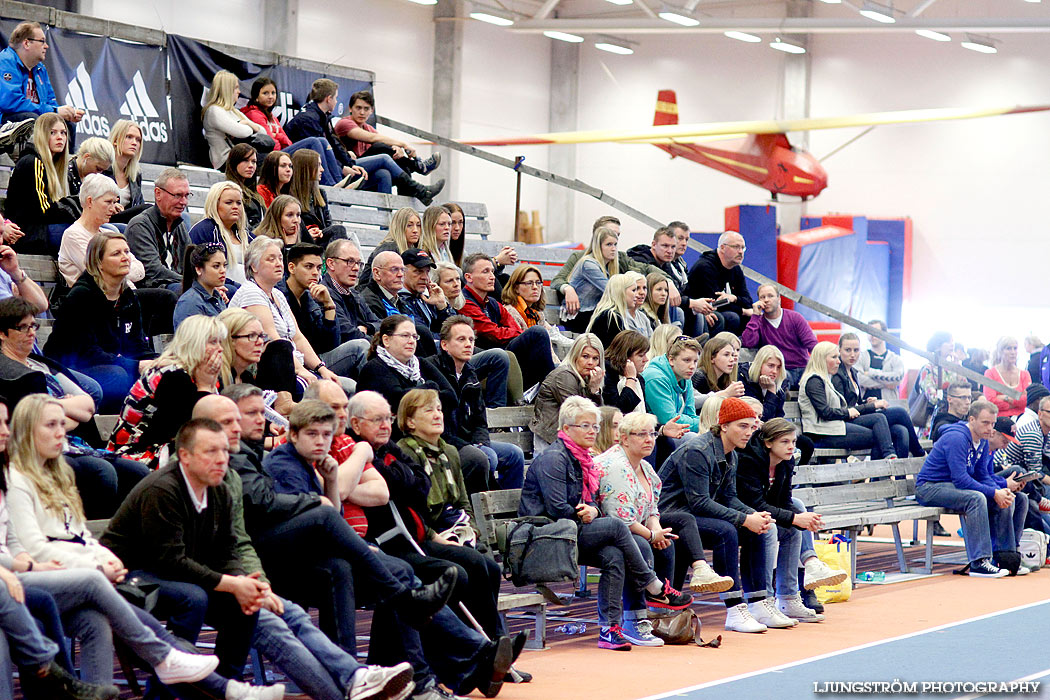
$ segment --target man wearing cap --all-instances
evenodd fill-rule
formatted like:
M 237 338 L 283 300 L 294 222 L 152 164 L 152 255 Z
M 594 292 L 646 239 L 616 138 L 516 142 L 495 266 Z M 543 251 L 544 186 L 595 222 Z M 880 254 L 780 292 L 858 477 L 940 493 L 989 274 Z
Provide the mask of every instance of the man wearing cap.
M 430 270 L 437 266 L 428 251 L 417 248 L 409 248 L 401 254 L 405 268 L 403 289 L 399 294 L 406 312 L 419 326 L 427 327 L 434 338 L 439 337 L 442 323 L 455 313 L 441 289 L 430 277 Z
M 336 314 L 336 306 L 329 289 L 319 282 L 322 265 L 322 248 L 312 243 L 297 243 L 287 249 L 287 277 L 276 285 L 278 289 L 284 294 L 298 326 L 315 351 L 329 369 L 339 376 L 356 379 L 365 362 L 370 343 L 368 339 L 360 338 L 342 342 Z
M 1037 420 L 1040 400 L 1044 397 L 1050 396 L 1050 390 L 1043 385 L 1038 383 L 1031 383 L 1026 390 L 1026 410 L 1015 420 L 1015 427 L 1017 431 L 1023 427 Z
M 771 530 L 772 518 L 770 512 L 757 512 L 738 498 L 736 489 L 737 451 L 746 447 L 756 427 L 756 414 L 743 400 L 731 396 L 723 401 L 718 412 L 718 426 L 683 445 L 668 456 L 659 471 L 663 486 L 658 505 L 660 512 L 685 511 L 694 515 L 704 546 L 712 549 L 715 572 L 733 579 L 733 589 L 719 594 L 727 609 L 725 630 L 751 633 L 764 632 L 769 627 L 790 627 L 798 623 L 780 612 L 773 601 L 767 598 L 765 575 L 767 567 L 763 535 Z M 748 565 L 740 567 L 741 556 Z
M 1018 492 L 1023 486 L 1009 477 L 1004 478 L 993 474 L 993 451 L 1017 440 L 1008 432 L 1012 426 L 997 423 L 998 408 L 988 401 L 978 400 L 969 407 L 966 421 L 945 427 L 916 478 L 916 499 L 921 505 L 942 507 L 961 513 L 970 576 L 997 578 L 1008 575 L 1010 571 L 998 565 L 1010 566 L 1012 559 L 1017 572 L 1017 547 L 1028 508 L 1026 495 Z

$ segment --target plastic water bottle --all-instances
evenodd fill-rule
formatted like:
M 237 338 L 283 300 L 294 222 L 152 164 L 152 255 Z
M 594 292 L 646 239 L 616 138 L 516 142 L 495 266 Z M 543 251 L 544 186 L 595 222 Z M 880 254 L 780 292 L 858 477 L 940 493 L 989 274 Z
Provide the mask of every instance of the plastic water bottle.
M 587 625 L 584 623 L 568 623 L 555 628 L 556 631 L 566 635 L 577 635 L 585 633 L 587 629 Z
M 282 415 L 273 409 L 272 407 L 275 402 L 277 397 L 277 393 L 271 390 L 267 390 L 263 392 L 264 406 L 264 415 L 269 422 L 275 425 L 286 428 L 289 426 L 288 420 Z
M 870 571 L 866 571 L 859 574 L 858 580 L 866 582 L 877 582 L 881 583 L 885 581 L 885 571 L 880 571 L 874 572 Z

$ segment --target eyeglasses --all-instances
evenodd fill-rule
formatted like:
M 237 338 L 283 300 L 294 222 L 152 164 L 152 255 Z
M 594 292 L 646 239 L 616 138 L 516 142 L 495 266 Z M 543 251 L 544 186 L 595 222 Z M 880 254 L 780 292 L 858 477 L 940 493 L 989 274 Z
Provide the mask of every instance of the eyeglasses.
M 232 335 L 233 339 L 248 339 L 250 343 L 265 342 L 267 339 L 267 335 L 264 333 L 257 333 L 253 332 L 248 334 Z
M 535 280 L 531 281 L 524 281 L 517 283 L 521 286 L 534 287 L 542 287 L 543 285 L 542 280 Z
M 28 38 L 23 41 L 33 42 L 37 42 L 42 44 L 47 45 L 47 41 L 46 38 L 42 39 L 32 38 Z
M 414 340 L 418 340 L 420 336 L 415 333 L 392 333 L 391 336 Z
M 746 251 L 746 245 L 742 244 L 725 244 L 725 247 L 741 251 L 742 252 Z
M 187 200 L 190 196 L 189 192 L 180 194 L 174 193 L 170 191 L 163 187 L 156 185 L 156 188 L 166 193 L 170 196 L 178 200 Z
M 391 425 L 395 418 L 391 415 L 382 416 L 370 418 L 361 418 L 361 420 L 372 423 L 378 424 L 382 424 Z
M 361 267 L 363 263 L 363 261 L 359 259 L 333 257 L 329 259 L 331 259 L 340 261 L 347 265 L 352 269 L 355 269 Z
M 659 433 L 655 431 L 644 431 L 642 432 L 629 432 L 628 435 L 632 436 L 641 437 L 645 438 L 646 437 L 654 439 L 658 437 Z
M 565 427 L 578 428 L 585 432 L 598 431 L 600 427 L 596 424 L 585 423 L 581 424 L 570 424 Z
M 405 273 L 406 268 L 402 266 L 400 267 L 380 267 L 375 269 L 383 270 L 387 270 L 391 272 L 396 275 Z
M 950 395 L 949 393 L 948 398 L 953 399 L 961 400 L 972 401 L 972 396 L 968 394 L 966 395 Z
M 36 322 L 32 322 L 27 324 L 19 324 L 12 329 L 24 333 L 31 331 L 29 330 L 37 331 L 41 327 L 40 323 Z

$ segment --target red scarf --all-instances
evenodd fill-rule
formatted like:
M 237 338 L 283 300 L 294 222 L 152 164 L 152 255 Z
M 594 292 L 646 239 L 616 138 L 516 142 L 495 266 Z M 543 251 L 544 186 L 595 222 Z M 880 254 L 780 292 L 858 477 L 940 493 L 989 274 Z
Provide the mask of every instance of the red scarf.
M 594 466 L 592 456 L 589 450 L 576 444 L 564 431 L 560 430 L 556 436 L 563 441 L 572 456 L 580 462 L 583 476 L 583 502 L 593 502 L 599 486 L 600 476 Z

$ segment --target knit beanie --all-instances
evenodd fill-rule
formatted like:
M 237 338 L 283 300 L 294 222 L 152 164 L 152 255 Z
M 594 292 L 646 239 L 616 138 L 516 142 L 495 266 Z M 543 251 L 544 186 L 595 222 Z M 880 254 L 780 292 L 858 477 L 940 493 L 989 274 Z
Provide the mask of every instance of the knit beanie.
M 753 410 L 747 403 L 740 399 L 735 397 L 729 397 L 724 400 L 719 410 L 718 421 L 721 426 L 737 420 L 757 417 Z

